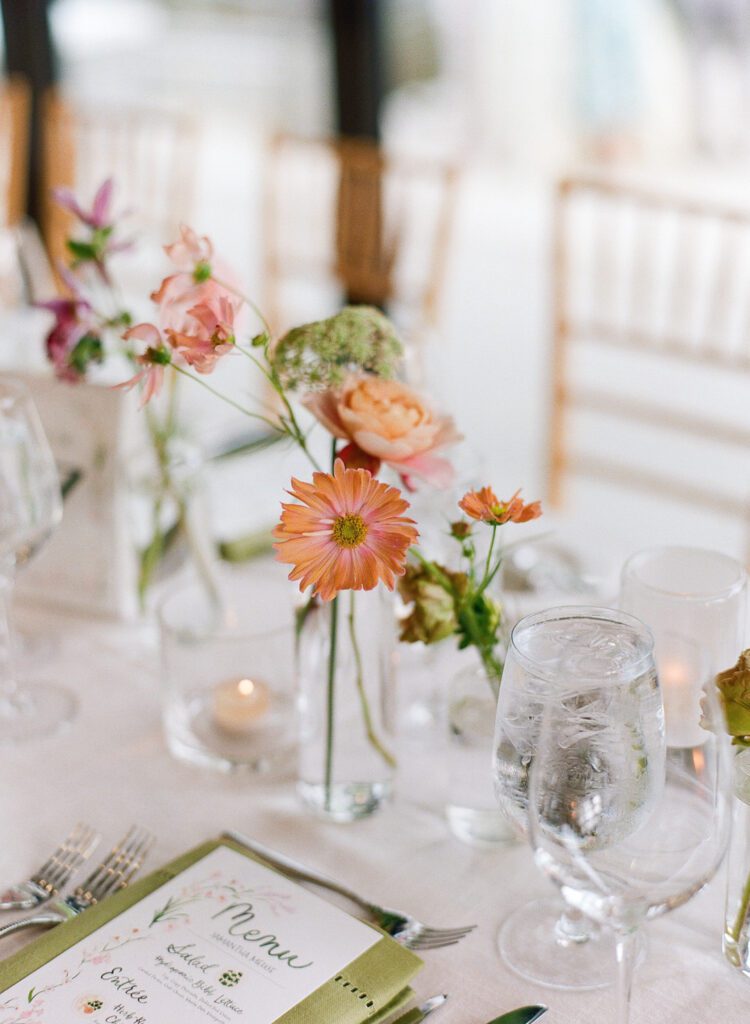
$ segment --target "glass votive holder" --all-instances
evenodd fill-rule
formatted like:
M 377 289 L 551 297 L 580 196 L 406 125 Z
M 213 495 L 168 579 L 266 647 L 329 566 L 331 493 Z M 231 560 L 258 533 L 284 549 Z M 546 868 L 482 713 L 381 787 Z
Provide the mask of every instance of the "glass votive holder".
M 279 773 L 294 766 L 294 637 L 292 628 L 269 625 L 266 629 L 254 614 L 241 602 L 218 605 L 208 600 L 204 588 L 193 586 L 175 591 L 164 599 L 159 609 L 163 695 L 163 722 L 167 747 L 174 756 L 188 762 L 226 772 Z
M 688 748 L 697 745 L 706 734 L 702 724 L 701 701 L 704 688 L 718 672 L 733 665 L 744 646 L 747 611 L 747 574 L 742 565 L 728 555 L 712 550 L 674 546 L 665 546 L 643 550 L 631 556 L 622 570 L 621 608 L 646 622 L 654 636 L 657 667 L 664 703 L 667 743 L 670 748 Z

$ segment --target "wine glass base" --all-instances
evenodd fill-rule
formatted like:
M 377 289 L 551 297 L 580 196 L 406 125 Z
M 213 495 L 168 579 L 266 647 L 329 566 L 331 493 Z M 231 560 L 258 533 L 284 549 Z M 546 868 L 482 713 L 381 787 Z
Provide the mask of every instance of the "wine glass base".
M 616 960 L 615 937 L 608 929 L 600 929 L 592 923 L 593 935 L 585 941 L 561 941 L 558 937 L 557 927 L 563 907 L 561 900 L 543 899 L 522 906 L 512 913 L 500 928 L 497 939 L 498 949 L 505 964 L 518 975 L 536 984 L 552 988 L 571 990 L 590 990 L 607 987 L 615 981 Z M 643 936 L 639 934 L 638 963 L 643 958 L 645 947 Z
M 78 703 L 75 697 L 67 690 L 53 683 L 21 683 L 11 699 L 0 701 L 0 745 L 12 745 L 54 735 L 69 725 L 77 713 Z

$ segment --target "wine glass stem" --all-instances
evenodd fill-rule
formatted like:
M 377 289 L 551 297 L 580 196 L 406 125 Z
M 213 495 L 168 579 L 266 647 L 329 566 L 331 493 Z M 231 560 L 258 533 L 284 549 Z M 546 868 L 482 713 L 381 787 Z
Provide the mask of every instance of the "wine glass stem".
M 16 701 L 18 690 L 15 671 L 15 660 L 12 623 L 11 616 L 11 597 L 14 579 L 12 571 L 2 571 L 0 575 L 0 714 Z
M 582 944 L 588 941 L 597 934 L 597 928 L 589 918 L 580 911 L 570 907 L 566 907 L 561 914 L 555 926 L 555 934 L 558 944 L 564 947 Z
M 618 935 L 616 950 L 618 970 L 617 997 L 618 1001 L 617 1014 L 617 1024 L 629 1024 L 633 973 L 637 956 L 637 931 L 632 931 Z

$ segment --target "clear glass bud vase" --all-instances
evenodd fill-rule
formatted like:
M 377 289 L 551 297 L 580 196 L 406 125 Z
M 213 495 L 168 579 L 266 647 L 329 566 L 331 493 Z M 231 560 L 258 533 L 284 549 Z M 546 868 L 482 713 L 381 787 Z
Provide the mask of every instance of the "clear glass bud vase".
M 141 613 L 148 611 L 154 603 L 150 595 L 157 584 L 180 573 L 186 581 L 200 585 L 211 600 L 218 602 L 216 563 L 204 475 L 204 457 L 199 447 L 180 437 L 173 436 L 158 444 L 152 439 L 154 445 L 130 466 L 130 528 L 135 549 L 137 578 L 136 582 L 138 606 Z
M 750 977 L 750 749 L 741 749 L 735 755 L 734 799 L 732 835 L 728 857 L 727 891 L 723 951 L 730 963 Z
M 457 839 L 475 846 L 486 847 L 516 841 L 517 837 L 498 805 L 493 788 L 491 766 L 498 683 L 490 680 L 486 672 L 477 662 L 454 674 L 449 683 L 447 698 L 447 730 L 445 812 L 450 830 Z
M 341 823 L 372 815 L 390 795 L 396 762 L 392 750 L 392 740 L 385 730 L 385 695 L 392 691 L 390 684 L 395 664 L 395 620 L 391 596 L 378 590 L 370 592 L 343 592 L 332 602 L 313 601 L 298 613 L 297 668 L 299 703 L 299 771 L 298 792 L 304 804 L 317 815 Z

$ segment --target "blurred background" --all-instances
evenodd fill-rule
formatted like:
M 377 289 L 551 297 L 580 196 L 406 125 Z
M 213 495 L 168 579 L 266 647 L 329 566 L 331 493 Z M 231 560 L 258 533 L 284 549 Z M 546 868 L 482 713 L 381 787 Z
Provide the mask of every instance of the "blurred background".
M 750 321 L 750 0 L 193 0 L 2 0 L 6 83 L 2 125 L 8 254 L 23 231 L 23 281 L 9 271 L 3 284 L 3 363 L 31 360 L 44 331 L 12 317 L 47 288 L 41 251 L 54 268 L 64 230 L 46 198 L 50 185 L 71 184 L 86 204 L 104 177 L 115 176 L 118 208 L 131 210 L 139 255 L 122 259 L 127 286 L 141 306 L 164 271 L 159 247 L 183 220 L 210 237 L 277 329 L 332 313 L 346 297 L 388 308 L 410 345 L 409 378 L 453 414 L 469 445 L 459 458 L 464 477 L 479 474 L 499 491 L 549 499 L 587 539 L 619 528 L 625 546 L 676 539 L 747 553 Z

